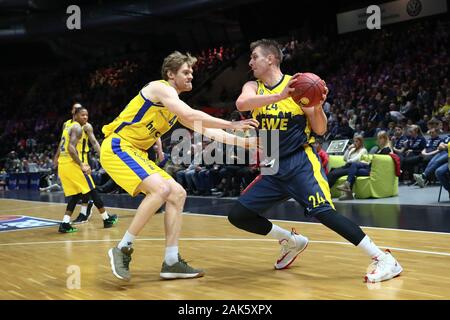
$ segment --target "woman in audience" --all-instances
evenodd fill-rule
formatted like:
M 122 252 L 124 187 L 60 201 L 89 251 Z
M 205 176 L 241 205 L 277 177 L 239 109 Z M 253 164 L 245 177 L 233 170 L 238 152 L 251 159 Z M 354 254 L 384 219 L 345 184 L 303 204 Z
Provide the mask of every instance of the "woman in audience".
M 347 180 L 341 185 L 336 187 L 344 193 L 338 200 L 349 200 L 353 199 L 352 188 L 357 176 L 369 176 L 371 168 L 370 157 L 362 157 L 360 161 L 352 162 L 348 171 Z M 388 154 L 393 153 L 393 151 L 389 137 L 386 131 L 380 131 L 377 135 L 377 144 L 379 148 L 375 154 Z
M 349 170 L 352 163 L 360 161 L 361 156 L 368 154 L 367 150 L 364 146 L 364 137 L 357 135 L 355 135 L 353 141 L 355 142 L 344 152 L 344 159 L 346 163 L 344 166 L 337 168 L 331 170 L 327 176 L 328 182 L 331 189 L 335 183 L 339 178 L 343 176 L 348 175 Z

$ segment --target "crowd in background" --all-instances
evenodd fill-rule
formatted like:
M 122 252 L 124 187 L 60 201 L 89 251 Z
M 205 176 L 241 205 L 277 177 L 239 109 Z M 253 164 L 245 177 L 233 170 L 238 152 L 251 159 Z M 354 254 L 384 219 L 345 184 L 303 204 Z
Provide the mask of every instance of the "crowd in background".
M 363 32 L 341 36 L 336 40 L 331 40 L 326 37 L 303 41 L 294 38 L 286 42 L 283 47 L 284 60 L 282 68 L 286 73 L 292 74 L 301 70 L 314 72 L 326 79 L 329 95 L 323 107 L 328 119 L 328 129 L 324 140 L 353 139 L 355 135 L 365 138 L 377 137 L 380 132 L 386 132 L 402 161 L 403 180 L 413 181 L 413 175 L 422 173 L 432 156 L 422 154 L 437 151 L 446 140 L 450 119 L 450 99 L 448 43 L 448 21 L 423 20 L 409 23 L 371 33 Z M 132 92 L 137 92 L 148 79 L 159 78 L 159 69 L 162 57 L 153 56 L 143 53 L 104 65 L 86 63 L 80 68 L 73 69 L 69 68 L 36 77 L 28 73 L 1 80 L 0 93 L 5 98 L 0 103 L 1 117 L 8 120 L 0 121 L 0 166 L 3 171 L 10 172 L 38 170 L 47 171 L 53 167 L 51 160 L 60 136 L 62 124 L 70 115 L 69 110 L 73 101 L 80 101 L 88 108 L 90 119 L 97 136 L 101 136 L 101 126 L 110 121 L 127 103 Z M 175 166 L 168 156 L 163 166 L 192 194 L 238 195 L 258 173 L 258 167 L 247 165 L 205 166 L 197 165 Z M 220 47 L 199 52 L 195 78 L 200 79 L 205 78 L 225 61 L 237 58 L 236 49 Z M 98 166 L 98 183 L 109 188 L 108 179 Z M 241 115 L 233 113 L 221 115 L 225 118 L 238 120 Z M 164 143 L 165 154 L 170 155 L 170 143 Z

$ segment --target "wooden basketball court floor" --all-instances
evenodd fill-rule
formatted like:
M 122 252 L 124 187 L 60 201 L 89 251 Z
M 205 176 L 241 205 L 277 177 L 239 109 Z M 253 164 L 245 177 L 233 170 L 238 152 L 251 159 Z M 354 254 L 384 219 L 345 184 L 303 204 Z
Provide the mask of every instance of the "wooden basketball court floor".
M 185 214 L 179 252 L 192 266 L 204 268 L 206 272 L 205 277 L 196 279 L 164 281 L 158 278 L 164 252 L 163 214 L 157 214 L 145 228 L 135 243 L 135 251 L 131 265 L 132 278 L 130 282 L 124 282 L 115 278 L 111 272 L 107 251 L 119 241 L 133 217 L 135 209 L 108 208 L 108 212 L 119 214 L 119 223 L 112 228 L 104 230 L 101 219 L 95 208 L 90 222 L 79 226 L 79 232 L 71 234 L 59 234 L 56 227 L 38 228 L 18 231 L 0 232 L 0 299 L 210 299 L 240 300 L 245 299 L 450 299 L 450 233 L 430 232 L 376 228 L 363 228 L 379 246 L 390 249 L 404 268 L 402 275 L 390 281 L 376 284 L 363 283 L 363 277 L 370 262 L 363 253 L 338 235 L 317 223 L 278 221 L 279 225 L 287 228 L 294 227 L 311 240 L 310 244 L 289 269 L 276 271 L 272 266 L 279 253 L 279 244 L 274 240 L 241 231 L 230 225 L 225 217 L 200 214 Z M 23 215 L 60 220 L 66 204 L 8 199 L 0 199 L 0 217 L 8 215 Z M 79 277 L 79 288 L 74 284 L 75 274 Z

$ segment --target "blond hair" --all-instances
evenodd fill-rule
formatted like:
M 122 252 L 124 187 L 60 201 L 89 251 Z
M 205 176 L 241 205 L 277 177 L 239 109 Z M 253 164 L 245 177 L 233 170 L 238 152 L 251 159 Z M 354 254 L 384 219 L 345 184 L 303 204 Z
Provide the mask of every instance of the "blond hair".
M 197 58 L 190 55 L 190 53 L 183 54 L 178 51 L 175 51 L 169 55 L 164 59 L 161 70 L 161 74 L 163 79 L 167 81 L 169 79 L 167 73 L 170 71 L 175 74 L 177 73 L 177 72 L 185 62 L 190 67 L 191 67 L 197 62 Z
M 393 152 L 392 145 L 391 147 L 391 142 L 389 136 L 386 131 L 379 131 L 377 135 L 377 139 L 384 138 L 386 142 L 385 141 L 385 145 L 381 146 L 380 145 L 380 149 L 382 149 L 388 147 L 392 150 L 390 151 Z

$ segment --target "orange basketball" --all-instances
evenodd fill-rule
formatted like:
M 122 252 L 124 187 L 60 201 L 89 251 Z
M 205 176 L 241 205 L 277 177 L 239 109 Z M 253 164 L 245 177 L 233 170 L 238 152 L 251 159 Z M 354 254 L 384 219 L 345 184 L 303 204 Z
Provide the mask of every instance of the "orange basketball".
M 291 86 L 296 89 L 290 94 L 292 98 L 300 107 L 313 107 L 318 105 L 322 99 L 322 95 L 325 94 L 325 87 L 323 83 L 321 78 L 315 74 L 311 73 L 302 73 L 297 77 L 297 81 Z

